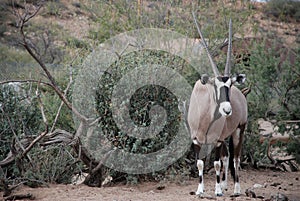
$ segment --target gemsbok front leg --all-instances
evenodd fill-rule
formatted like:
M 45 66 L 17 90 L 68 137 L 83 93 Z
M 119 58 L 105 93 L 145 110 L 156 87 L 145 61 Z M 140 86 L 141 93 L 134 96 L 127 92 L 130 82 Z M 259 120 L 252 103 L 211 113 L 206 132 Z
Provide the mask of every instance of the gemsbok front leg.
M 228 154 L 222 158 L 223 166 L 223 173 L 221 185 L 222 190 L 228 191 L 227 190 L 227 181 L 228 175 L 229 159 Z M 226 150 L 227 152 L 227 149 Z
M 199 183 L 198 188 L 196 194 L 197 195 L 201 196 L 202 194 L 203 196 L 204 190 L 204 183 L 203 176 L 204 164 L 203 160 L 199 160 L 201 159 L 197 160 L 197 166 L 199 173 Z
M 225 142 L 219 142 L 216 149 L 216 154 L 214 163 L 214 167 L 216 172 L 216 176 L 215 193 L 216 196 L 222 196 L 223 194 L 223 189 L 224 191 L 226 187 L 227 189 L 227 178 L 228 162 L 226 161 L 228 157 L 228 153 Z M 222 184 L 221 181 L 221 173 L 223 173 Z
M 199 196 L 203 195 L 204 191 L 204 182 L 203 178 L 204 164 L 203 160 L 199 159 L 200 146 L 194 144 L 194 148 L 196 159 L 196 164 L 198 169 L 199 181 L 198 188 L 196 192 L 196 195 L 200 195 Z

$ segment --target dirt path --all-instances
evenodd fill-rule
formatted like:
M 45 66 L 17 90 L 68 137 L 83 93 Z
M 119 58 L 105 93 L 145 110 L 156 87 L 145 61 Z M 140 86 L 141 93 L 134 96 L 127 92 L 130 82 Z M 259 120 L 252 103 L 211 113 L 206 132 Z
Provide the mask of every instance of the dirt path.
M 252 198 L 246 197 L 245 193 L 241 197 L 235 198 L 230 197 L 233 190 L 233 185 L 231 179 L 229 182 L 229 189 L 223 197 L 219 197 L 217 198 L 213 196 L 214 191 L 214 173 L 205 174 L 206 194 L 212 196 L 210 199 L 200 199 L 195 195 L 190 195 L 196 190 L 198 179 L 192 179 L 180 183 L 160 182 L 161 183 L 148 182 L 133 186 L 123 185 L 119 185 L 111 187 L 97 188 L 88 187 L 84 185 L 52 185 L 48 188 L 36 188 L 20 187 L 19 189 L 15 190 L 13 194 L 24 194 L 31 193 L 35 198 L 35 200 L 47 201 L 51 201 L 55 200 L 60 201 L 113 201 L 138 201 L 143 200 L 158 201 L 179 201 L 210 200 L 267 200 L 279 193 L 285 195 L 290 200 L 300 200 L 300 172 L 283 172 L 261 171 L 255 171 L 250 170 L 241 172 L 241 179 L 242 193 L 247 189 L 251 188 L 256 195 L 264 197 L 264 199 L 258 198 Z M 257 189 L 253 187 L 257 185 Z

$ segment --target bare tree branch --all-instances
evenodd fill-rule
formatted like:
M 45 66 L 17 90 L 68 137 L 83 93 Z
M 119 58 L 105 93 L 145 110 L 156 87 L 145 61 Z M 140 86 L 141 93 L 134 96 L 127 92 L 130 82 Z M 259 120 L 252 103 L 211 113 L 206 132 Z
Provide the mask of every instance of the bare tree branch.
M 36 95 L 37 96 L 39 103 L 41 112 L 44 124 L 45 124 L 45 129 L 48 133 L 48 123 L 44 110 L 44 105 L 41 99 L 39 89 L 39 85 L 37 86 Z
M 43 132 L 30 143 L 28 147 L 26 147 L 26 148 L 21 155 L 20 159 L 22 159 L 26 154 L 27 156 L 27 154 L 35 144 L 43 138 L 48 132 L 48 123 L 44 110 L 44 106 L 39 93 L 38 86 L 37 88 L 36 94 L 37 96 L 39 101 L 41 113 L 43 118 L 43 121 L 45 125 L 45 131 Z
M 51 133 L 54 129 L 60 114 L 62 107 L 64 103 L 62 100 L 61 103 L 56 114 L 54 121 L 50 130 Z M 72 70 L 72 65 L 70 65 L 71 69 L 70 70 L 70 75 L 69 82 L 64 92 L 64 96 L 66 97 L 69 89 L 73 81 Z
M 46 75 L 47 78 L 50 82 L 55 92 L 66 105 L 80 120 L 84 121 L 88 121 L 88 118 L 83 115 L 75 108 L 71 104 L 63 93 L 59 88 L 54 78 L 51 74 L 50 72 L 43 61 L 39 58 L 38 54 L 34 52 L 30 44 L 30 40 L 27 37 L 24 30 L 24 25 L 31 19 L 35 16 L 36 16 L 39 11 L 43 5 L 44 4 L 40 4 L 30 15 L 30 13 L 28 9 L 21 15 L 19 11 L 15 11 L 16 15 L 18 18 L 20 23 L 19 28 L 22 39 L 21 45 L 22 43 L 22 45 L 36 62 L 37 62 L 42 69 Z
M 25 80 L 12 80 L 0 82 L 0 84 L 3 84 L 11 82 L 18 82 L 23 83 L 28 82 L 33 83 L 37 83 L 37 95 L 41 112 L 45 126 L 45 130 L 33 138 L 24 138 L 24 145 L 22 145 L 23 142 L 17 145 L 15 143 L 5 160 L 0 161 L 0 166 L 5 166 L 13 161 L 17 162 L 26 157 L 29 151 L 39 142 L 41 147 L 57 143 L 64 143 L 72 147 L 78 155 L 78 158 L 86 165 L 90 167 L 91 173 L 90 179 L 97 175 L 101 177 L 101 168 L 106 158 L 110 155 L 111 151 L 107 153 L 101 161 L 97 161 L 81 143 L 79 136 L 87 130 L 88 126 L 97 123 L 99 119 L 89 119 L 78 111 L 67 98 L 67 94 L 72 82 L 72 74 L 70 74 L 70 80 L 64 92 L 60 87 L 42 59 L 42 54 L 40 51 L 30 39 L 25 30 L 25 25 L 34 17 L 38 14 L 43 4 L 38 5 L 40 6 L 34 7 L 25 6 L 25 10 L 20 10 L 14 9 L 14 13 L 18 20 L 18 26 L 21 37 L 21 44 L 29 54 L 38 64 L 42 70 L 48 82 L 39 81 L 31 79 Z M 50 86 L 59 97 L 62 102 L 59 107 L 49 133 L 48 127 L 48 123 L 43 104 L 40 94 L 39 87 L 41 84 Z M 60 114 L 63 104 L 66 104 L 67 108 L 71 110 L 79 119 L 80 124 L 75 133 L 72 133 L 58 129 L 54 130 L 56 124 Z M 50 40 L 47 32 L 41 39 L 45 46 L 45 51 L 49 46 Z M 90 185 L 90 181 L 86 180 L 86 184 Z M 23 146 L 22 151 L 19 147 Z M 123 50 L 125 51 L 127 47 Z
M 102 166 L 103 168 L 103 165 L 107 159 L 115 150 L 111 150 L 106 153 L 105 154 L 101 161 L 99 162 L 95 168 L 94 167 L 86 178 L 85 177 L 84 184 L 85 184 L 89 185 L 91 178 L 95 176 L 99 171 L 100 173 Z M 101 182 L 97 183 L 96 185 L 99 187 L 101 187 Z
M 27 79 L 25 80 L 10 80 L 2 81 L 1 80 L 0 85 L 11 83 L 38 83 L 49 86 L 49 87 L 53 88 L 52 84 L 51 84 L 47 82 L 41 81 L 31 79 Z

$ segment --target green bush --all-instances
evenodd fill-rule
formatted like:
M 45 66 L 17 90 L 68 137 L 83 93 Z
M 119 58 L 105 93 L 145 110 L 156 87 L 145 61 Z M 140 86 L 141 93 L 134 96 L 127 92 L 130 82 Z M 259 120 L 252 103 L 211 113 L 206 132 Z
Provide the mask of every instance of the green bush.
M 290 19 L 288 18 L 296 19 L 294 20 L 300 21 L 300 3 L 299 1 L 291 0 L 270 0 L 267 4 L 265 9 L 267 14 L 272 15 L 277 18 L 281 20 L 286 21 Z
M 276 122 L 283 122 L 291 120 L 299 120 L 300 116 L 300 111 L 298 105 L 300 104 L 299 100 L 300 89 L 299 85 L 300 77 L 299 75 L 300 71 L 300 58 L 297 49 L 295 52 L 277 48 L 280 42 L 275 42 L 271 45 L 266 41 L 255 43 L 252 48 L 248 66 L 242 67 L 247 70 L 245 71 L 247 78 L 252 87 L 252 92 L 247 96 L 249 113 L 248 128 L 245 143 L 245 151 L 255 162 L 259 161 L 264 162 L 270 162 L 266 156 L 267 143 L 261 144 L 259 142 L 259 133 L 257 121 L 260 118 L 271 120 L 276 120 Z M 288 152 L 298 157 L 298 151 L 295 145 L 300 143 L 296 139 L 292 139 L 292 142 L 287 144 Z M 289 132 L 286 126 L 281 123 L 278 123 L 281 133 Z M 292 54 L 295 58 L 289 61 L 289 59 Z M 282 60 L 282 58 L 287 58 L 286 60 Z M 298 135 L 297 131 L 294 135 Z
M 37 99 L 20 85 L 17 84 L 13 85 L 4 85 L 0 86 L 0 120 L 0 160 L 3 160 L 10 150 L 12 141 L 12 139 L 19 140 L 24 136 L 29 137 L 38 134 L 40 129 L 41 123 L 41 116 L 39 108 L 37 106 Z M 5 168 L 8 177 L 17 176 L 16 172 L 16 166 L 12 167 Z
M 24 170 L 21 177 L 25 178 L 26 184 L 32 187 L 38 186 L 42 183 L 61 183 L 66 184 L 71 183 L 72 179 L 75 174 L 80 172 L 83 168 L 82 164 L 78 158 L 74 158 L 70 147 L 60 144 L 62 145 L 56 145 L 45 148 L 37 147 L 33 148 L 30 152 L 31 161 L 22 162 L 22 167 Z
M 191 66 L 179 57 L 170 55 L 168 52 L 149 50 L 143 50 L 145 51 L 134 52 L 124 56 L 117 62 L 113 64 L 99 80 L 97 95 L 97 111 L 101 118 L 99 127 L 100 126 L 104 136 L 107 139 L 117 148 L 121 149 L 127 152 L 145 154 L 157 151 L 169 145 L 177 134 L 182 115 L 178 109 L 178 101 L 176 96 L 170 91 L 162 86 L 154 85 L 146 85 L 136 91 L 130 99 L 130 107 L 129 111 L 132 122 L 139 127 L 144 127 L 149 126 L 151 121 L 150 116 L 150 108 L 156 105 L 159 105 L 167 111 L 167 121 L 163 129 L 159 134 L 152 138 L 144 140 L 129 136 L 128 134 L 119 129 L 114 121 L 111 110 L 111 104 L 112 92 L 115 86 L 122 77 L 132 69 L 150 64 L 167 66 L 171 68 L 176 68 L 180 66 L 181 72 L 179 72 L 185 79 L 190 81 L 191 87 L 196 80 L 195 76 L 199 76 Z M 134 182 L 136 176 L 128 175 L 129 181 Z M 172 165 L 172 167 L 177 166 L 185 161 L 180 159 L 176 164 Z M 156 174 L 150 176 L 153 178 Z M 125 103 L 124 101 L 121 105 Z
M 69 37 L 68 39 L 67 37 L 67 46 L 69 46 L 71 48 L 76 48 L 85 49 L 89 49 L 89 47 L 88 43 L 87 43 L 83 41 L 73 37 Z
M 45 129 L 41 114 L 38 100 L 33 89 L 37 89 L 35 84 L 24 84 L 16 83 L 14 84 L 7 84 L 0 86 L 0 134 L 0 160 L 3 160 L 11 149 L 12 141 L 14 140 L 17 148 L 19 145 L 19 141 L 26 139 L 32 139 L 39 135 Z M 0 175 L 1 178 L 9 178 L 9 182 L 20 180 L 25 180 L 28 185 L 35 186 L 45 182 L 69 183 L 74 172 L 79 172 L 82 166 L 73 156 L 75 154 L 71 152 L 69 147 L 65 145 L 56 145 L 48 147 L 44 149 L 37 144 L 28 154 L 28 160 L 24 159 L 8 166 L 2 167 L 6 175 Z M 45 105 L 45 112 L 49 122 L 49 126 L 51 126 L 59 105 L 61 101 L 57 96 L 53 96 L 45 92 L 45 93 L 50 96 L 42 97 L 42 100 Z M 73 126 L 72 116 L 69 110 L 63 107 L 61 114 L 56 126 L 62 129 L 66 129 L 72 132 Z M 21 153 L 20 147 L 17 152 Z M 41 87 L 40 90 L 46 90 Z
M 51 1 L 47 1 L 46 6 L 46 13 L 47 15 L 51 15 L 55 16 L 60 17 L 62 13 L 62 11 L 66 9 L 66 6 L 62 3 L 60 1 L 54 0 L 49 0 Z

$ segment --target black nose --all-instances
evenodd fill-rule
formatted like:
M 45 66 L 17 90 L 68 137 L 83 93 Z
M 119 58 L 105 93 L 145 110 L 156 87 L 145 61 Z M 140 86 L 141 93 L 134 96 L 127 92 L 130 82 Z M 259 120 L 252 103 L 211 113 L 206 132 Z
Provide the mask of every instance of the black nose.
M 223 110 L 228 116 L 231 112 L 231 110 L 228 111 L 228 110 L 223 109 Z

